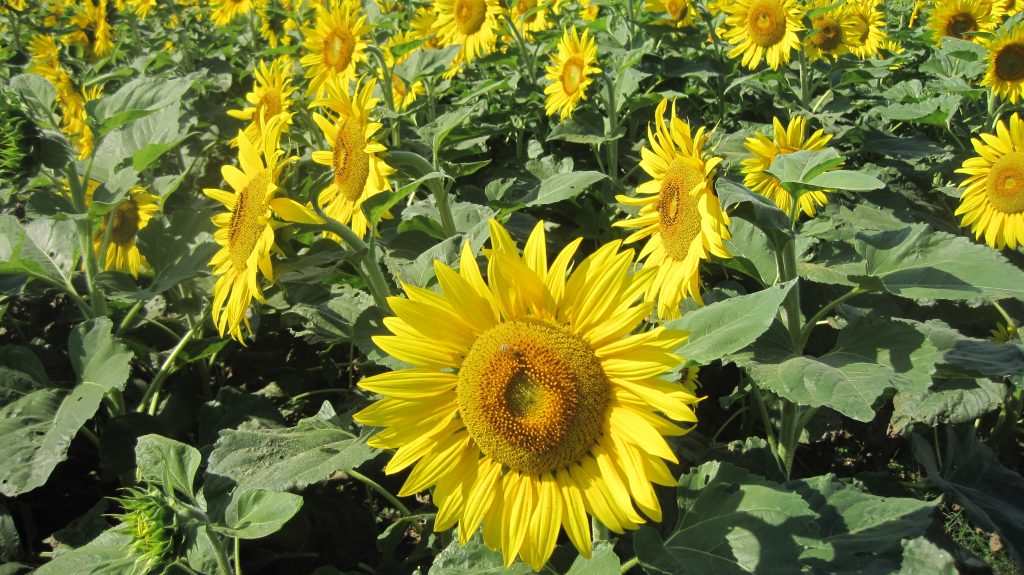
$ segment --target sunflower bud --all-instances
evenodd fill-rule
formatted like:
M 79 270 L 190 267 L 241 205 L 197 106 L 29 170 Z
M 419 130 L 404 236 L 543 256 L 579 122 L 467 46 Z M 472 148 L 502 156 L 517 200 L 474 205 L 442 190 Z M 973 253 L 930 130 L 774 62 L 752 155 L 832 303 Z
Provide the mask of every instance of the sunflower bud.
M 177 539 L 177 525 L 176 517 L 165 495 L 154 486 L 147 489 L 129 488 L 125 490 L 125 496 L 113 499 L 123 508 L 123 513 L 114 515 L 122 524 L 116 530 L 131 537 L 128 552 L 135 560 L 134 574 L 143 574 L 155 572 L 172 562 Z

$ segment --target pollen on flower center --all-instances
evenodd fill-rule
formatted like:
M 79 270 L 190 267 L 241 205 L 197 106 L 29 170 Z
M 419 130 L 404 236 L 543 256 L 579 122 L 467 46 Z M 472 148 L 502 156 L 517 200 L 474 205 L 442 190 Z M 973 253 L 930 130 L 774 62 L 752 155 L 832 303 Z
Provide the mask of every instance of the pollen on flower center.
M 577 463 L 599 439 L 610 397 L 608 381 L 592 348 L 578 336 L 555 325 L 539 321 L 523 320 L 502 323 L 483 333 L 474 343 L 460 369 L 457 390 L 459 412 L 470 435 L 482 451 L 507 467 L 524 473 L 539 474 Z
M 965 39 L 969 32 L 973 32 L 978 30 L 978 24 L 972 15 L 965 13 L 957 13 L 948 20 L 946 27 L 945 35 L 956 38 Z
M 324 48 L 323 59 L 326 66 L 336 71 L 341 71 L 345 69 L 349 66 L 354 51 L 355 45 L 354 39 L 348 33 L 337 31 L 333 31 L 327 37 L 324 42 Z
M 487 7 L 485 0 L 457 0 L 455 6 L 454 14 L 457 27 L 463 34 L 470 35 L 474 34 L 480 30 L 485 20 Z
M 995 57 L 995 75 L 1000 80 L 1008 82 L 1016 82 L 1024 79 L 1024 45 L 1018 44 L 1009 44 L 1002 48 Z
M 705 175 L 697 161 L 687 158 L 673 160 L 666 172 L 659 193 L 657 204 L 662 240 L 666 253 L 674 260 L 680 261 L 686 258 L 691 242 L 701 233 L 701 218 L 697 205 L 698 197 L 691 193 L 696 187 L 705 185 Z
M 1003 156 L 992 165 L 987 185 L 987 196 L 995 209 L 1004 213 L 1011 214 L 1024 213 L 1024 152 L 1017 151 Z
M 134 241 L 136 235 L 139 230 L 140 221 L 139 206 L 135 201 L 129 199 L 119 205 L 113 217 L 111 233 L 111 242 L 118 244 L 128 244 Z
M 779 0 L 756 0 L 751 6 L 748 17 L 749 28 L 751 35 L 750 41 L 757 46 L 766 47 L 774 46 L 783 40 L 785 36 L 787 23 L 784 9 Z
M 566 94 L 574 94 L 579 90 L 583 77 L 584 64 L 583 59 L 577 56 L 573 56 L 565 62 L 561 76 L 561 81 Z
M 370 172 L 370 157 L 365 151 L 365 141 L 360 123 L 352 119 L 346 119 L 340 124 L 333 148 L 333 158 L 334 180 L 341 194 L 348 200 L 355 201 L 359 199 L 363 192 L 365 184 Z
M 250 256 L 253 252 L 265 227 L 263 220 L 267 210 L 266 195 L 270 182 L 270 174 L 264 170 L 257 173 L 244 188 L 238 191 L 235 207 L 231 214 L 228 237 L 228 245 L 232 264 L 235 269 L 242 270 L 248 269 L 247 263 Z

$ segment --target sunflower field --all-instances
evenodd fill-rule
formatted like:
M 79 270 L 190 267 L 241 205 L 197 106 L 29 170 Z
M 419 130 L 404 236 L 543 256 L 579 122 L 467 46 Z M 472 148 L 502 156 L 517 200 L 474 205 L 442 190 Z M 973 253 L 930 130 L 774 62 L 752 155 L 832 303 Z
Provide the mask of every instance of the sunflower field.
M 1024 1 L 986 0 L 0 0 L 0 575 L 303 575 L 542 573 L 553 575 L 1024 574 Z

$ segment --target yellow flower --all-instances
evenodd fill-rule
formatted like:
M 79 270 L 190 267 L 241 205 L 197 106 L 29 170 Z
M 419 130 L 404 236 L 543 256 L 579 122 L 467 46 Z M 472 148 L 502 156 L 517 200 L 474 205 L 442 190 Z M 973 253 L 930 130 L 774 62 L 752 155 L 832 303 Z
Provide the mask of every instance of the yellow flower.
M 643 147 L 641 166 L 653 179 L 636 187 L 637 197 L 616 196 L 622 204 L 641 207 L 636 217 L 612 224 L 619 227 L 639 228 L 626 239 L 626 244 L 649 238 L 639 255 L 639 259 L 646 259 L 645 267 L 657 267 L 657 274 L 647 293 L 648 299 L 658 299 L 658 316 L 667 319 L 679 317 L 679 303 L 687 296 L 702 304 L 699 289 L 699 263 L 713 255 L 724 258 L 730 258 L 723 242 L 731 237 L 728 229 L 729 221 L 713 191 L 712 181 L 721 158 L 715 157 L 705 158 L 703 149 L 709 138 L 703 127 L 692 133 L 689 125 L 677 116 L 673 105 L 669 122 L 664 117 L 669 102 L 663 99 L 656 109 L 656 131 L 648 130 L 650 147 Z
M 537 224 L 521 255 L 507 231 L 492 219 L 486 282 L 467 241 L 463 246 L 459 272 L 435 261 L 440 293 L 405 284 L 406 298 L 388 298 L 395 315 L 383 321 L 392 334 L 373 338 L 378 347 L 413 367 L 367 378 L 358 383 L 364 389 L 387 396 L 353 416 L 362 425 L 384 428 L 369 441 L 373 447 L 398 449 L 385 469 L 389 474 L 412 468 L 399 496 L 407 496 L 435 486 L 433 498 L 438 507 L 435 528 L 443 531 L 458 524 L 460 542 L 465 544 L 480 526 L 486 546 L 502 551 L 506 567 L 518 556 L 537 571 L 549 560 L 561 528 L 583 556 L 591 556 L 590 514 L 614 532 L 637 528 L 647 517 L 660 522 L 661 510 L 652 485 L 676 485 L 665 462 L 677 459 L 663 437 L 687 432 L 670 420 L 694 424 L 697 398 L 680 385 L 657 378 L 682 361 L 670 351 L 684 342 L 684 334 L 659 328 L 633 335 L 651 308 L 642 298 L 654 275 L 650 268 L 631 275 L 633 250 L 620 251 L 620 242 L 607 243 L 566 274 L 581 239 L 568 244 L 549 266 L 542 223 Z
M 288 0 L 284 2 L 270 2 L 257 8 L 261 23 L 260 33 L 262 38 L 266 40 L 271 48 L 276 48 L 280 46 L 288 46 L 292 44 L 292 37 L 289 32 L 298 30 L 299 26 L 295 18 L 289 13 L 291 2 Z
M 127 5 L 131 7 L 133 11 L 140 19 L 145 20 L 145 19 L 153 8 L 155 8 L 157 4 L 157 0 L 126 0 Z
M 593 21 L 597 19 L 600 10 L 600 6 L 595 4 L 591 4 L 591 0 L 578 0 L 581 18 L 588 21 Z
M 367 24 L 365 15 L 360 14 L 361 6 L 356 0 L 342 0 L 339 4 L 330 9 L 321 5 L 317 7 L 315 28 L 302 31 L 306 37 L 304 47 L 307 54 L 301 58 L 300 63 L 307 68 L 305 77 L 311 80 L 306 94 L 321 96 L 327 81 L 336 78 L 346 85 L 355 78 L 357 64 L 366 60 L 364 36 L 372 28 Z
M 216 26 L 226 26 L 232 22 L 236 17 L 247 14 L 253 10 L 254 6 L 253 0 L 213 0 L 210 4 L 213 8 L 211 18 Z
M 381 48 L 384 54 L 389 70 L 392 70 L 391 79 L 392 100 L 396 111 L 401 112 L 407 109 L 420 95 L 425 93 L 425 87 L 422 81 L 415 81 L 410 88 L 403 79 L 393 72 L 395 66 L 405 61 L 412 55 L 413 51 L 407 51 L 396 57 L 393 51 L 395 46 L 413 42 L 418 40 L 417 34 L 412 30 L 398 32 L 389 38 Z
M 291 94 L 297 89 L 291 85 L 292 60 L 287 56 L 280 56 L 268 66 L 262 59 L 256 68 L 253 89 L 246 96 L 246 101 L 251 105 L 239 110 L 231 110 L 227 112 L 231 117 L 250 122 L 244 130 L 244 134 L 255 145 L 262 140 L 261 127 L 278 115 L 282 116 L 282 129 L 287 131 L 287 126 L 291 124 L 292 115 L 289 110 L 291 103 Z M 231 146 L 238 146 L 237 140 L 231 140 Z
M 128 273 L 137 278 L 141 269 L 150 267 L 139 251 L 136 242 L 138 232 L 146 227 L 152 217 L 158 210 L 158 197 L 149 193 L 143 187 L 137 186 L 130 190 L 127 198 L 120 202 L 117 206 L 104 220 L 94 236 L 94 248 L 98 256 L 103 258 L 105 270 Z M 105 256 L 103 252 L 105 240 L 107 242 Z M 110 230 L 109 239 L 107 239 L 108 225 Z
M 526 39 L 532 39 L 534 33 L 548 29 L 551 25 L 548 15 L 551 9 L 551 2 L 546 0 L 517 0 L 510 10 L 512 18 Z
M 1024 91 L 1024 23 L 1019 22 L 1010 28 L 1001 27 L 995 34 L 993 38 L 985 43 L 989 51 L 988 56 L 988 68 L 981 84 L 990 87 L 997 95 L 1013 104 L 1017 104 L 1021 100 L 1021 96 Z
M 941 45 L 944 37 L 952 37 L 961 39 L 972 40 L 977 32 L 991 32 L 997 24 L 1001 12 L 993 5 L 992 0 L 940 0 L 933 6 L 928 26 L 933 32 L 933 37 L 936 45 Z
M 663 14 L 667 17 L 654 21 L 657 23 L 665 23 L 677 27 L 685 27 L 692 23 L 694 14 L 696 9 L 691 0 L 646 0 L 646 8 L 649 13 L 656 14 Z
M 443 46 L 440 36 L 435 32 L 435 24 L 437 17 L 437 13 L 430 7 L 421 7 L 417 9 L 410 25 L 410 28 L 414 38 L 426 40 L 423 46 L 426 49 L 435 49 Z
M 593 81 L 592 75 L 600 73 L 601 69 L 597 65 L 597 44 L 586 29 L 581 36 L 574 26 L 565 31 L 559 44 L 557 54 L 551 54 L 552 64 L 546 67 L 546 78 L 552 82 L 545 89 L 546 98 L 545 109 L 548 115 L 558 114 L 562 120 L 570 117 L 581 99 L 586 99 L 586 90 Z
M 792 196 L 781 185 L 778 179 L 766 172 L 778 154 L 786 154 L 804 150 L 822 150 L 831 139 L 831 135 L 825 134 L 823 129 L 819 129 L 807 139 L 806 135 L 807 119 L 800 116 L 794 116 L 786 127 L 777 118 L 773 118 L 773 140 L 758 132 L 746 140 L 745 147 L 755 156 L 742 161 L 744 177 L 744 185 L 774 202 L 780 209 L 788 214 L 792 208 Z M 813 217 L 816 213 L 817 206 L 827 204 L 829 200 L 822 190 L 811 190 L 801 195 L 799 199 L 799 208 L 807 215 Z
M 64 42 L 85 47 L 92 57 L 99 58 L 107 55 L 113 50 L 112 31 L 107 18 L 108 14 L 108 7 L 107 0 L 98 0 L 94 3 L 90 1 L 82 2 L 70 20 L 70 24 L 79 29 L 64 36 Z
M 804 44 L 805 51 L 810 61 L 829 58 L 835 59 L 839 56 L 848 53 L 851 45 L 858 36 L 857 23 L 854 19 L 852 13 L 843 6 L 837 8 L 833 8 L 817 15 L 810 19 L 811 25 L 806 34 Z M 816 7 L 821 8 L 831 4 L 831 0 L 818 0 Z
M 850 0 L 843 7 L 848 13 L 854 24 L 853 29 L 853 34 L 849 39 L 849 51 L 859 58 L 865 59 L 877 57 L 884 44 L 888 41 L 885 25 L 884 15 L 880 9 L 880 0 Z
M 444 45 L 462 45 L 453 67 L 456 71 L 463 63 L 468 64 L 481 57 L 494 51 L 496 40 L 497 17 L 502 11 L 496 0 L 435 0 L 436 19 L 434 23 L 434 30 Z
M 723 34 L 723 38 L 736 46 L 727 53 L 730 58 L 742 57 L 742 65 L 752 70 L 756 68 L 763 58 L 773 70 L 789 62 L 792 50 L 800 48 L 800 42 L 797 33 L 803 30 L 801 9 L 795 0 L 732 0 L 721 5 L 721 10 L 727 14 L 726 29 Z
M 372 96 L 376 81 L 371 79 L 363 83 L 356 82 L 350 97 L 346 84 L 337 80 L 327 83 L 328 99 L 313 102 L 314 106 L 327 106 L 338 116 L 332 120 L 316 112 L 313 117 L 332 149 L 312 152 L 313 162 L 332 167 L 333 176 L 330 184 L 320 192 L 318 202 L 328 216 L 350 226 L 355 234 L 364 238 L 368 228 L 368 222 L 361 209 L 362 203 L 374 195 L 390 190 L 389 176 L 395 171 L 377 155 L 387 149 L 373 137 L 383 125 L 370 121 L 370 113 L 379 101 Z
M 229 211 L 215 215 L 212 219 L 217 228 L 214 238 L 221 247 L 209 263 L 217 277 L 213 293 L 212 318 L 221 335 L 228 333 L 241 343 L 243 336 L 241 326 L 243 322 L 251 334 L 251 328 L 246 313 L 253 298 L 264 303 L 259 277 L 261 273 L 268 281 L 275 281 L 270 253 L 275 247 L 274 228 L 280 224 L 271 220 L 272 212 L 290 221 L 315 223 L 320 220 L 304 207 L 287 198 L 277 196 L 279 189 L 277 183 L 281 169 L 295 158 L 282 158 L 284 152 L 278 148 L 282 117 L 276 116 L 261 129 L 262 140 L 255 144 L 241 134 L 237 138 L 239 150 L 239 168 L 227 165 L 222 167 L 221 174 L 233 191 L 206 188 L 204 192 L 207 196 L 222 203 Z
M 955 213 L 963 216 L 961 226 L 970 226 L 978 240 L 984 234 L 986 243 L 997 250 L 1006 247 L 1014 249 L 1020 244 L 1024 244 L 1024 122 L 1016 112 L 1010 119 L 1009 129 L 1001 119 L 996 126 L 996 134 L 984 133 L 972 140 L 977 156 L 965 160 L 958 172 L 969 176 L 960 185 L 963 190 L 960 205 Z

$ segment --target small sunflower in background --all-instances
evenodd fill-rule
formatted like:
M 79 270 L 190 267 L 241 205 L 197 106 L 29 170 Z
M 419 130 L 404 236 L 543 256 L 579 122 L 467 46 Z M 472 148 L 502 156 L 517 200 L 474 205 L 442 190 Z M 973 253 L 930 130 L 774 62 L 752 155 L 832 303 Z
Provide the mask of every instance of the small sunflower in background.
M 724 258 L 731 257 L 723 243 L 731 237 L 728 228 L 729 222 L 711 185 L 721 158 L 705 156 L 704 148 L 709 138 L 703 126 L 694 133 L 686 122 L 676 116 L 674 104 L 667 124 L 664 117 L 669 102 L 663 99 L 656 109 L 656 130 L 649 132 L 649 147 L 643 147 L 641 166 L 653 179 L 636 187 L 637 197 L 617 196 L 619 203 L 641 207 L 636 217 L 613 223 L 616 227 L 639 228 L 624 241 L 630 243 L 648 238 L 638 257 L 646 267 L 655 267 L 658 273 L 648 289 L 647 298 L 658 300 L 657 311 L 659 318 L 670 319 L 679 317 L 679 303 L 688 296 L 702 304 L 699 289 L 699 263 L 712 255 Z
M 318 113 L 313 113 L 313 119 L 322 131 L 331 149 L 314 151 L 311 156 L 314 162 L 332 168 L 332 182 L 319 193 L 318 202 L 327 216 L 351 227 L 353 232 L 360 237 L 366 237 L 369 224 L 361 208 L 364 200 L 390 189 L 389 177 L 395 171 L 378 156 L 388 149 L 373 137 L 383 125 L 370 120 L 370 115 L 379 100 L 372 95 L 376 83 L 374 78 L 354 84 L 352 95 L 348 92 L 348 83 L 336 79 L 326 83 L 327 98 L 313 102 L 313 106 L 323 106 L 334 112 L 336 116 L 333 120 Z M 332 233 L 327 236 L 337 239 Z
M 126 3 L 141 20 L 145 20 L 153 8 L 155 8 L 157 4 L 157 0 L 126 0 Z
M 64 36 L 65 43 L 83 46 L 92 58 L 100 58 L 112 53 L 114 46 L 112 35 L 112 29 L 108 20 L 108 5 L 107 0 L 99 0 L 95 2 L 82 2 L 70 19 L 70 25 L 79 29 Z
M 1000 10 L 1004 17 L 1010 17 L 1024 10 L 1024 0 L 997 0 L 999 10 Z
M 844 6 L 829 9 L 819 13 L 810 18 L 810 27 L 806 31 L 804 39 L 804 48 L 809 60 L 814 61 L 821 59 L 835 59 L 842 55 L 850 52 L 850 47 L 857 35 L 857 24 L 849 11 Z M 824 8 L 831 4 L 830 0 L 820 0 L 814 8 Z
M 832 137 L 820 129 L 807 138 L 807 119 L 800 116 L 794 116 L 785 127 L 778 118 L 773 118 L 773 138 L 757 132 L 745 141 L 745 147 L 754 156 L 742 161 L 745 186 L 769 199 L 787 214 L 791 212 L 793 200 L 791 194 L 782 187 L 778 179 L 767 172 L 776 156 L 804 150 L 816 151 L 824 149 Z M 829 203 L 826 194 L 820 190 L 810 190 L 802 194 L 798 201 L 800 210 L 809 217 L 814 217 L 818 207 Z
M 552 23 L 548 16 L 551 11 L 551 2 L 547 0 L 516 0 L 509 10 L 512 19 L 527 40 L 532 39 L 534 33 L 549 29 Z
M 649 13 L 662 16 L 653 22 L 657 24 L 665 24 L 681 28 L 692 24 L 696 9 L 691 0 L 646 0 L 646 8 Z
M 578 0 L 578 2 L 580 13 L 579 15 L 581 19 L 588 21 L 595 21 L 599 15 L 600 11 L 600 6 L 596 4 L 592 4 L 591 0 Z
M 213 0 L 210 4 L 213 10 L 211 14 L 211 18 L 216 26 L 226 26 L 232 22 L 236 17 L 248 14 L 254 9 L 255 5 L 253 0 Z
M 94 248 L 98 256 L 104 257 L 103 268 L 107 271 L 117 271 L 130 274 L 136 279 L 141 270 L 150 266 L 137 247 L 136 242 L 138 232 L 145 228 L 159 209 L 159 197 L 149 193 L 142 186 L 135 186 L 129 192 L 127 197 L 117 205 L 114 209 L 103 221 L 93 238 Z
M 423 45 L 423 49 L 436 49 L 443 46 L 441 39 L 434 26 L 437 18 L 437 14 L 432 7 L 418 7 L 410 23 L 410 29 L 414 38 L 421 39 L 425 41 Z
M 997 122 L 995 134 L 984 133 L 971 141 L 978 155 L 966 160 L 957 172 L 969 176 L 960 185 L 963 190 L 959 207 L 954 214 L 963 216 L 960 226 L 970 226 L 977 240 L 984 236 L 986 244 L 995 249 L 1016 249 L 1018 245 L 1024 244 L 1024 122 L 1016 112 L 1010 117 L 1009 127 L 1001 120 Z
M 559 44 L 557 54 L 551 54 L 552 63 L 546 67 L 546 78 L 552 82 L 545 89 L 546 98 L 545 110 L 548 115 L 558 114 L 561 120 L 570 117 L 581 99 L 586 99 L 586 90 L 593 81 L 592 76 L 602 71 L 597 65 L 597 44 L 586 29 L 581 36 L 574 26 L 565 30 Z
M 940 47 L 944 37 L 950 37 L 967 40 L 973 40 L 976 33 L 980 32 L 984 33 L 991 32 L 997 25 L 1001 16 L 1001 8 L 994 5 L 992 0 L 939 0 L 932 8 L 927 27 L 932 30 L 934 42 Z
M 353 0 L 343 0 L 331 8 L 318 5 L 316 13 L 316 22 L 314 28 L 302 31 L 306 37 L 304 48 L 307 53 L 299 60 L 306 69 L 305 77 L 310 79 L 307 95 L 321 96 L 324 92 L 326 82 L 335 79 L 346 85 L 355 78 L 357 65 L 366 60 L 364 35 L 371 31 L 371 26 L 367 24 L 365 15 L 361 14 L 361 5 Z
M 262 60 L 258 63 L 254 76 L 253 89 L 246 94 L 246 100 L 249 105 L 241 110 L 229 110 L 227 115 L 250 123 L 242 132 L 254 145 L 262 140 L 261 129 L 273 118 L 281 114 L 282 118 L 281 130 L 286 130 L 291 123 L 291 94 L 297 90 L 292 85 L 292 68 L 293 62 L 289 56 L 280 56 L 271 62 L 269 66 Z M 231 141 L 231 146 L 238 147 L 237 137 Z
M 497 19 L 503 10 L 496 0 L 435 0 L 434 8 L 437 16 L 432 28 L 445 46 L 461 45 L 461 49 L 456 59 L 459 65 L 472 63 L 476 59 L 494 51 L 497 38 L 496 29 L 498 25 Z M 457 66 L 453 62 L 453 68 L 457 70 Z
M 261 23 L 260 28 L 261 37 L 265 40 L 272 49 L 281 46 L 290 46 L 293 40 L 290 33 L 299 29 L 299 25 L 293 14 L 294 10 L 292 0 L 271 1 L 258 7 L 257 11 Z
M 405 110 L 421 95 L 425 93 L 425 87 L 422 81 L 414 81 L 411 87 L 399 76 L 394 73 L 394 67 L 408 59 L 414 51 L 407 51 L 395 56 L 394 47 L 404 44 L 417 41 L 418 37 L 414 30 L 398 31 L 385 42 L 381 47 L 388 68 L 391 73 L 391 81 L 392 101 L 397 112 L 401 112 Z
M 728 53 L 729 58 L 741 58 L 742 65 L 753 71 L 763 59 L 774 70 L 790 61 L 792 51 L 800 48 L 800 40 L 797 33 L 804 29 L 802 22 L 803 13 L 798 3 L 794 0 L 735 0 L 721 4 L 720 9 L 727 14 L 723 39 L 735 45 Z
M 849 49 L 852 54 L 861 59 L 873 58 L 879 56 L 882 47 L 888 40 L 884 15 L 880 8 L 880 0 L 849 0 L 844 7 L 853 23 L 853 33 L 850 38 Z
M 549 264 L 542 221 L 534 228 L 521 253 L 504 227 L 490 220 L 491 243 L 485 277 L 468 243 L 464 243 L 458 272 L 435 260 L 440 293 L 404 284 L 406 296 L 388 298 L 395 315 L 383 321 L 392 334 L 373 338 L 379 348 L 413 367 L 362 379 L 358 386 L 385 397 L 353 416 L 360 424 L 383 429 L 368 441 L 373 447 L 397 449 L 385 471 L 390 474 L 413 468 L 398 496 L 408 496 L 435 486 L 432 497 L 438 508 L 434 529 L 442 531 L 458 525 L 458 539 L 464 545 L 480 527 L 485 545 L 502 551 L 506 568 L 519 556 L 537 572 L 548 561 L 562 529 L 579 552 L 589 559 L 592 548 L 589 514 L 616 533 L 635 529 L 648 518 L 660 522 L 662 513 L 653 485 L 676 485 L 667 463 L 678 460 L 664 438 L 689 431 L 675 423 L 695 424 L 698 398 L 682 385 L 659 379 L 683 360 L 671 352 L 685 340 L 685 334 L 660 327 L 635 334 L 652 307 L 643 297 L 656 275 L 652 267 L 633 274 L 633 252 L 616 241 L 604 245 L 568 272 L 581 239 L 571 242 Z
M 1019 102 L 1024 91 L 1024 21 L 1020 21 L 1008 28 L 1004 27 L 997 30 L 993 38 L 985 42 L 988 52 L 988 69 L 980 84 L 988 87 L 1001 98 L 1015 105 Z

